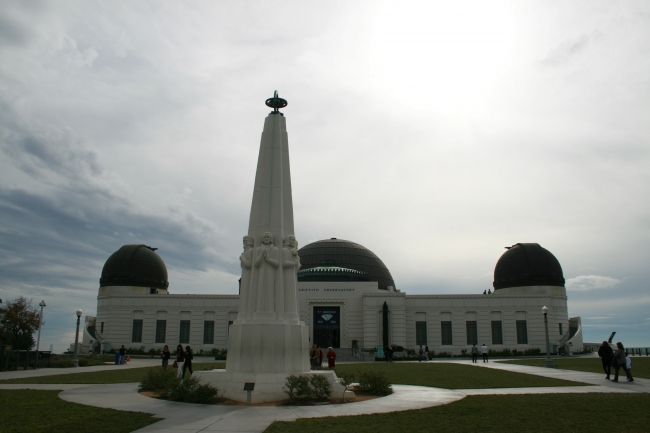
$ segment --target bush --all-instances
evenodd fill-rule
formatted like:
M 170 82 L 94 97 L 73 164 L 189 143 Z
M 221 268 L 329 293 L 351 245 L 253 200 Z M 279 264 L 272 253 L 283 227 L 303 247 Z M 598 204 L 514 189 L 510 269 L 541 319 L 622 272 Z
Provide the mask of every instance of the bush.
M 530 356 L 534 356 L 542 354 L 541 353 L 541 349 L 539 348 L 529 348 L 531 349 L 527 349 L 524 351 L 524 355 Z
M 148 369 L 144 378 L 139 387 L 139 391 L 152 391 L 162 396 L 166 389 L 170 389 L 174 382 L 178 380 L 177 374 L 176 370 L 172 368 L 164 369 L 161 367 L 153 367 Z
M 218 393 L 218 389 L 210 384 L 201 384 L 199 378 L 195 376 L 191 376 L 184 380 L 178 377 L 174 369 L 162 369 L 162 367 L 149 368 L 145 377 L 139 387 L 140 391 L 152 391 L 158 394 L 161 398 L 175 401 L 193 403 L 207 403 L 212 399 L 216 397 Z
M 427 354 L 428 359 L 430 360 L 434 358 L 435 356 L 435 352 L 434 350 L 430 350 Z
M 330 382 L 326 376 L 317 374 L 306 376 L 298 376 L 292 375 L 287 377 L 283 390 L 288 396 L 292 403 L 305 403 L 311 401 L 326 401 L 331 395 L 332 390 Z
M 323 375 L 318 374 L 314 374 L 309 377 L 309 382 L 312 392 L 313 399 L 317 401 L 326 401 L 331 395 L 332 388 L 330 383 L 327 377 Z
M 362 393 L 374 395 L 390 395 L 393 391 L 387 373 L 380 371 L 375 372 L 371 371 L 367 372 L 361 373 L 359 379 L 359 384 L 356 389 Z
M 310 383 L 309 377 L 301 375 L 299 376 L 292 375 L 287 377 L 283 391 L 288 394 L 289 398 L 292 403 L 303 403 L 310 400 L 312 397 L 313 392 Z

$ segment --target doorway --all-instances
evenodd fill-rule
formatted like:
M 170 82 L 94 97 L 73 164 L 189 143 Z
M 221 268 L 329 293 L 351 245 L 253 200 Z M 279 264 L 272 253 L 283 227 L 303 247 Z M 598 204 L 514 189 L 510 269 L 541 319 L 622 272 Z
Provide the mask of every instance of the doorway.
M 316 344 L 322 348 L 332 347 L 333 348 L 340 348 L 340 307 L 313 307 L 314 318 L 313 325 L 313 344 Z

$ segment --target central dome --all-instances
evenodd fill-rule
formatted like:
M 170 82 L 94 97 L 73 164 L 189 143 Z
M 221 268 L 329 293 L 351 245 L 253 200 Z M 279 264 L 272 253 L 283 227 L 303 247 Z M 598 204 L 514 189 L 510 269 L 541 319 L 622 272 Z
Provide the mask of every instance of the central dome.
M 313 242 L 303 247 L 298 250 L 301 263 L 301 270 L 298 275 L 298 281 L 321 281 L 314 278 L 316 274 L 303 271 L 313 268 L 342 268 L 361 272 L 367 274 L 368 281 L 378 281 L 378 289 L 387 290 L 389 286 L 396 287 L 393 279 L 388 269 L 379 257 L 363 246 L 353 242 L 340 239 L 332 238 Z M 331 281 L 324 278 L 322 281 Z

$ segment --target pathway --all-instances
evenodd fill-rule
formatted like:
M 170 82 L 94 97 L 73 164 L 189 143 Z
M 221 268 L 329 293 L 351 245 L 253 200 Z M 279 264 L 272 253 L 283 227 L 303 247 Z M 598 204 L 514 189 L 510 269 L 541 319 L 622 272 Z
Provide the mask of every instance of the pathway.
M 137 383 L 98 385 L 64 385 L 44 384 L 40 385 L 0 384 L 0 389 L 61 389 L 60 397 L 67 401 L 100 407 L 149 413 L 164 420 L 136 431 L 140 433 L 153 432 L 159 433 L 172 432 L 190 433 L 195 432 L 235 432 L 242 433 L 263 432 L 272 422 L 281 420 L 290 421 L 303 418 L 380 413 L 417 409 L 447 404 L 461 399 L 468 395 L 563 393 L 650 393 L 650 379 L 637 379 L 632 383 L 620 382 L 616 384 L 606 380 L 601 374 L 491 362 L 484 364 L 480 362 L 474 367 L 491 368 L 587 383 L 595 386 L 478 389 L 449 390 L 437 388 L 401 385 L 393 385 L 394 393 L 389 396 L 363 402 L 340 405 L 308 406 L 257 406 L 197 405 L 173 402 L 146 397 L 137 393 Z M 117 366 L 105 366 L 116 368 L 131 368 L 142 366 L 154 360 L 135 360 L 129 367 Z M 61 374 L 61 369 L 34 370 L 34 377 L 39 372 L 49 375 L 51 370 Z M 460 360 L 453 363 L 472 364 L 471 361 Z M 87 367 L 74 370 L 89 371 L 95 367 Z M 7 378 L 4 373 L 0 373 L 0 378 Z

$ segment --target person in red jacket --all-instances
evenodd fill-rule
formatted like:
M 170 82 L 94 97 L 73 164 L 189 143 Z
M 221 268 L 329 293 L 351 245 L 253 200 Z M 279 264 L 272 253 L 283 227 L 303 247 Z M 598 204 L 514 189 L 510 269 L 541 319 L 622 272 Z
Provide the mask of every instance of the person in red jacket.
M 330 369 L 334 369 L 335 367 L 336 353 L 333 349 L 332 347 L 329 347 L 327 352 L 328 366 Z

